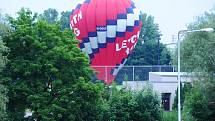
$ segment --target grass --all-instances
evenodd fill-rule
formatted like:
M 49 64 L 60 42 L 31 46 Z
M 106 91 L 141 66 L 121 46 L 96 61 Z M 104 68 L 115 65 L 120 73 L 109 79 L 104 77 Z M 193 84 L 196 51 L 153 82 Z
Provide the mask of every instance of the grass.
M 163 111 L 162 120 L 163 121 L 177 121 L 178 120 L 177 117 L 177 111 Z

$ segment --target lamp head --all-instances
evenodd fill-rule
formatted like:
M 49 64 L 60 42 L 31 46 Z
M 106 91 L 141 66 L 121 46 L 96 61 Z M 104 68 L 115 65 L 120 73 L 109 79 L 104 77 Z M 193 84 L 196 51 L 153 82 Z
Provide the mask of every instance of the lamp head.
M 214 32 L 214 29 L 212 28 L 202 28 L 204 29 L 200 29 L 200 31 L 209 32 Z

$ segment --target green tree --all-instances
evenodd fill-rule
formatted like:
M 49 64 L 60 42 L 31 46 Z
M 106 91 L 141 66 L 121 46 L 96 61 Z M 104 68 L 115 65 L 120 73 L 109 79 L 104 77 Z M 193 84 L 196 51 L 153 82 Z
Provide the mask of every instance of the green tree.
M 183 112 L 185 119 L 185 120 L 189 121 L 191 119 L 197 121 L 214 121 L 214 117 L 213 113 L 214 107 L 215 106 L 209 107 L 210 106 L 208 102 L 208 97 L 204 94 L 206 94 L 204 87 L 198 83 L 196 83 L 193 88 L 192 88 L 190 93 L 187 94 L 184 107 Z M 213 109 L 211 110 L 210 108 L 211 108 Z
M 7 90 L 3 84 L 2 86 L 2 82 L 0 79 L 0 119 L 1 121 L 5 121 L 7 120 L 6 107 L 6 103 L 8 102 L 7 95 Z M 7 57 L 6 56 L 8 52 L 8 49 L 3 42 L 1 38 L 1 35 L 0 38 L 0 72 L 1 72 L 3 68 L 4 68 L 7 61 Z
M 65 28 L 70 29 L 70 19 L 71 11 L 64 11 L 66 12 L 61 12 L 60 23 L 62 27 L 62 30 L 67 29 Z
M 0 35 L 1 37 L 5 36 L 9 34 L 11 30 L 8 24 L 8 22 L 5 16 L 6 15 L 4 15 L 0 13 Z
M 10 23 L 14 30 L 11 35 L 3 38 L 4 41 L 10 49 L 10 53 L 8 56 L 9 62 L 6 66 L 6 68 L 3 72 L 4 77 L 2 80 L 6 83 L 9 90 L 9 95 L 8 111 L 10 112 L 11 120 L 16 121 L 25 120 L 24 116 L 27 109 L 34 114 L 28 120 L 32 120 L 36 119 L 42 121 L 52 120 L 53 121 L 69 121 L 74 120 L 78 121 L 91 120 L 95 120 L 99 119 L 99 113 L 101 101 L 101 86 L 98 86 L 90 82 L 90 75 L 92 72 L 89 68 L 89 63 L 87 58 L 77 47 L 77 42 L 69 30 L 61 31 L 61 28 L 59 24 L 50 24 L 40 19 L 38 20 L 36 15 L 32 15 L 31 10 L 21 9 L 18 13 L 18 18 L 10 18 Z
M 7 121 L 6 105 L 7 101 L 8 103 L 7 92 L 8 92 L 6 88 L 1 84 L 0 85 L 0 120 L 3 121 Z
M 58 20 L 58 16 L 59 14 L 57 10 L 52 8 L 48 8 L 50 9 L 44 10 L 43 14 L 40 14 L 39 17 L 40 19 L 44 20 L 50 24 L 53 24 L 57 22 Z
M 5 42 L 4 44 L 0 35 L 0 72 L 1 72 L 5 65 L 7 61 L 7 54 L 9 51 L 9 49 L 5 46 Z
M 184 71 L 191 72 L 196 72 L 196 77 L 199 77 L 198 80 L 191 91 L 191 92 L 188 97 L 190 98 L 186 99 L 185 100 L 185 105 L 186 109 L 193 118 L 198 121 L 214 121 L 215 119 L 215 106 L 214 102 L 215 98 L 215 87 L 214 85 L 215 81 L 214 76 L 215 70 L 214 66 L 215 60 L 215 53 L 214 48 L 215 40 L 214 42 L 215 34 L 215 33 L 195 32 L 197 33 L 188 34 L 185 38 L 182 43 L 181 53 L 182 63 L 182 69 L 184 69 Z M 215 28 L 215 8 L 212 12 L 207 12 L 198 18 L 194 23 L 190 24 L 188 28 L 191 29 L 198 29 L 210 27 Z
M 212 73 L 214 73 L 215 72 L 214 65 L 215 62 L 214 57 L 215 59 L 214 43 L 215 33 L 199 32 L 194 32 L 196 33 L 189 34 L 186 37 L 181 46 L 182 50 L 181 54 L 182 58 L 181 57 L 183 64 L 182 62 L 182 67 L 187 71 L 191 72 L 197 70 L 197 71 L 201 70 L 201 72 Z M 211 28 L 215 28 L 215 8 L 213 11 L 209 13 L 207 12 L 203 15 L 197 18 L 196 22 L 195 22 L 189 25 L 189 29 L 198 29 L 210 27 Z
M 134 50 L 128 59 L 127 63 L 125 64 L 130 65 L 169 65 L 171 60 L 170 53 L 164 44 L 163 44 L 159 42 L 160 40 L 161 35 L 160 32 L 158 25 L 159 24 L 154 23 L 154 19 L 152 16 L 148 16 L 145 13 L 140 16 L 142 16 L 141 19 L 143 23 L 140 35 L 140 38 Z
M 181 107 L 183 110 L 183 107 L 186 96 L 187 95 L 189 94 L 192 88 L 192 84 L 189 82 L 185 82 L 183 86 L 181 82 Z M 173 109 L 177 110 L 178 104 L 178 87 L 177 90 L 175 92 L 176 96 L 175 96 L 173 105 Z
M 70 19 L 71 11 L 65 11 L 61 12 L 60 17 L 59 16 L 59 12 L 55 9 L 50 8 L 46 10 L 42 13 L 44 14 L 40 14 L 39 17 L 41 19 L 46 21 L 51 24 L 58 22 L 60 23 L 61 27 L 62 30 L 66 29 L 70 29 Z
M 8 36 L 7 35 L 9 32 L 10 31 L 8 25 L 7 27 L 6 21 L 4 15 L 3 16 L 0 12 L 0 74 L 3 68 L 4 70 L 5 64 L 6 64 L 8 60 L 7 61 L 7 57 L 9 50 L 5 45 L 5 44 L 2 40 L 3 35 L 4 36 Z M 9 120 L 7 119 L 6 106 L 7 101 L 8 103 L 7 92 L 8 92 L 6 87 L 3 84 L 1 80 L 0 81 L 0 119 L 1 121 L 5 121 Z M 1 78 L 1 74 L 0 76 Z

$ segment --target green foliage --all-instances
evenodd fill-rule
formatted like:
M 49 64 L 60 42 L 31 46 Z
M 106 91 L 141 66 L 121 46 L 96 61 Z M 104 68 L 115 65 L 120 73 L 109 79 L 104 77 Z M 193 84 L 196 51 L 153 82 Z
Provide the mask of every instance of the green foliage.
M 59 17 L 59 13 L 56 9 L 50 8 L 46 10 L 43 12 L 44 13 L 39 15 L 39 19 L 41 19 L 49 23 L 49 24 L 60 23 L 61 29 L 62 30 L 66 29 L 70 29 L 70 19 L 71 11 L 65 11 L 61 12 L 60 16 Z
M 5 16 L 4 15 L 0 13 L 0 35 L 1 37 L 6 35 L 10 30 L 8 26 L 7 27 L 7 22 Z
M 145 87 L 145 89 L 137 93 L 136 97 L 135 98 L 135 99 L 137 103 L 137 104 L 134 111 L 133 115 L 133 119 L 137 121 L 137 120 L 148 121 L 157 121 L 161 120 L 161 115 L 160 102 L 158 98 L 157 94 L 154 93 L 151 86 L 148 85 L 148 87 Z
M 10 33 L 11 30 L 10 29 L 8 26 L 5 22 L 1 22 L 0 20 L 0 35 L 1 37 L 5 36 Z
M 3 37 L 9 34 L 11 31 L 10 27 L 9 27 L 6 15 L 0 13 L 0 37 Z
M 152 91 L 151 87 L 147 87 L 143 90 L 138 92 L 132 92 L 124 89 L 120 90 L 117 90 L 117 89 L 113 87 L 112 90 L 112 94 L 108 102 L 109 104 L 109 115 L 110 121 L 153 121 L 157 121 L 161 120 L 161 113 L 160 106 L 160 102 L 156 94 Z
M 171 60 L 170 53 L 167 49 L 165 45 L 159 42 L 160 40 L 160 36 L 161 36 L 158 25 L 154 23 L 154 18 L 151 16 L 147 16 L 147 14 L 142 14 L 142 23 L 143 21 L 142 29 L 140 34 L 140 38 L 134 50 L 129 57 L 127 63 L 125 64 L 130 65 L 169 65 Z
M 7 94 L 8 90 L 1 84 L 0 85 L 0 120 L 3 121 L 7 121 L 6 105 L 6 104 L 8 101 Z
M 1 36 L 6 36 L 7 30 L 8 28 L 7 27 L 2 20 L 2 16 L 0 13 L 0 74 L 3 68 L 4 68 L 7 61 L 8 61 L 7 59 L 7 55 L 9 51 L 7 47 L 6 47 L 4 42 L 2 40 Z M 6 106 L 7 101 L 8 103 L 7 92 L 8 92 L 4 85 L 2 85 L 2 81 L 0 79 L 0 120 L 2 121 L 6 121 L 7 119 Z
M 182 43 L 181 51 L 182 63 L 183 61 L 182 66 L 183 68 L 190 72 L 197 71 L 201 70 L 201 72 L 212 73 L 214 73 L 215 71 L 214 65 L 215 61 L 215 53 L 214 49 L 215 43 L 214 37 L 215 39 L 215 33 L 199 32 L 194 32 L 196 33 L 189 34 Z M 215 28 L 215 10 L 211 13 L 206 13 L 201 17 L 199 17 L 197 21 L 189 26 L 190 29 L 197 29 L 206 28 L 208 27 Z
M 168 111 L 164 111 L 162 117 L 162 121 L 177 121 L 178 120 L 178 116 L 177 111 L 173 111 L 169 112 Z
M 182 43 L 181 55 L 182 61 L 182 66 L 184 70 L 184 71 L 191 72 L 201 72 L 195 75 L 199 77 L 199 81 L 196 81 L 191 91 L 185 99 L 185 105 L 184 114 L 192 117 L 190 118 L 196 121 L 214 121 L 215 119 L 215 106 L 214 102 L 215 98 L 215 87 L 214 85 L 215 81 L 214 76 L 215 70 L 214 66 L 215 60 L 215 53 L 214 49 L 215 43 L 214 39 L 215 37 L 215 33 L 197 32 L 187 35 Z M 206 13 L 198 18 L 194 23 L 190 24 L 189 29 L 198 29 L 210 27 L 215 28 L 215 10 L 210 13 Z
M 214 121 L 214 111 L 215 107 L 213 103 L 214 101 L 215 100 L 208 101 L 212 98 L 208 98 L 208 96 L 204 94 L 208 94 L 204 91 L 206 91 L 204 87 L 201 83 L 197 83 L 191 91 L 191 93 L 189 93 L 185 102 L 185 110 L 183 110 L 187 112 L 187 115 L 189 115 L 195 118 L 196 121 Z M 211 94 L 210 94 L 211 96 L 213 95 Z
M 110 108 L 109 110 L 110 116 L 110 120 L 113 121 L 124 121 L 131 120 L 131 118 L 130 114 L 133 107 L 132 106 L 134 102 L 133 98 L 132 100 L 132 96 L 131 92 L 127 91 L 129 92 L 124 92 L 123 90 L 119 91 L 118 91 L 115 89 L 113 89 L 112 92 L 112 94 L 110 98 L 109 103 Z
M 181 83 L 181 107 L 183 110 L 184 103 L 186 96 L 187 94 L 188 96 L 188 92 L 189 94 L 192 88 L 192 84 L 189 82 L 185 82 L 183 86 L 182 85 Z M 176 95 L 174 99 L 173 108 L 174 109 L 176 110 L 178 107 L 178 87 L 175 93 Z
M 59 14 L 57 10 L 52 8 L 50 8 L 46 10 L 42 13 L 44 14 L 40 14 L 39 17 L 41 19 L 49 23 L 49 24 L 53 24 L 57 22 L 58 20 L 58 14 Z
M 101 94 L 102 90 L 101 86 L 90 83 L 90 75 L 92 72 L 89 68 L 89 63 L 86 57 L 77 47 L 77 42 L 74 38 L 71 31 L 66 30 L 62 32 L 59 24 L 50 24 L 40 19 L 38 20 L 36 15 L 32 15 L 31 10 L 21 9 L 18 13 L 18 18 L 10 18 L 10 23 L 14 30 L 9 36 L 5 36 L 3 39 L 6 44 L 10 49 L 10 53 L 8 56 L 9 62 L 3 72 L 3 83 L 7 85 L 9 91 L 8 95 L 9 97 L 8 110 L 10 113 L 11 120 L 16 121 L 26 120 L 24 118 L 26 109 L 33 111 L 33 115 L 30 120 L 36 119 L 42 121 L 53 120 L 51 121 L 66 120 L 76 120 L 80 121 L 89 120 L 95 120 L 99 119 L 99 114 L 101 106 Z
M 61 12 L 60 16 L 59 17 L 59 13 L 56 9 L 50 8 L 46 10 L 43 12 L 44 13 L 39 15 L 39 19 L 41 19 L 49 23 L 49 24 L 60 23 L 61 29 L 62 30 L 66 29 L 70 29 L 70 19 L 71 11 L 65 11 Z
M 67 28 L 68 30 L 70 27 L 70 19 L 71 11 L 64 11 L 66 12 L 61 12 L 60 22 L 61 26 L 62 31 L 63 30 Z
M 7 54 L 9 51 L 9 49 L 5 46 L 5 42 L 4 44 L 0 35 L 0 72 L 1 72 L 5 65 L 7 61 Z
M 153 40 L 155 41 L 159 39 L 161 35 L 160 34 L 159 28 L 158 24 L 154 23 L 154 17 L 149 15 L 149 16 L 145 13 L 141 15 L 141 20 L 143 23 L 140 35 L 140 38 L 143 39 L 144 42 L 151 41 L 149 40 Z

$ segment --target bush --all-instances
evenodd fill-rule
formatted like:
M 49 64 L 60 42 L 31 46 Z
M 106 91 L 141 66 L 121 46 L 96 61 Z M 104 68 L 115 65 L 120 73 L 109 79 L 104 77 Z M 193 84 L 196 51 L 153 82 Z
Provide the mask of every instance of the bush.
M 157 121 L 161 120 L 161 116 L 160 101 L 157 94 L 153 92 L 152 88 L 149 84 L 146 88 L 139 92 L 135 95 L 134 96 L 136 97 L 134 97 L 137 104 L 135 108 L 135 111 L 132 116 L 134 120 L 151 121 Z
M 135 92 L 129 91 L 124 89 L 118 90 L 114 87 L 112 89 L 112 94 L 109 100 L 108 99 L 109 109 L 109 120 L 112 121 L 141 121 L 160 121 L 161 119 L 161 114 L 160 101 L 158 98 L 157 94 L 155 94 L 150 86 L 147 86 L 146 88 L 141 91 L 137 92 Z
M 188 118 L 187 120 L 191 119 L 195 119 L 195 121 L 214 121 L 215 119 L 215 110 L 214 99 L 215 101 L 214 94 L 214 83 L 208 80 L 205 80 L 204 84 L 201 82 L 199 82 L 195 83 L 194 88 L 191 90 L 190 94 L 189 92 L 185 101 L 185 108 L 183 112 L 184 112 L 186 118 Z M 186 117 L 187 114 L 190 117 Z
M 183 87 L 181 83 L 181 107 L 183 110 L 184 103 L 186 96 L 187 93 L 189 93 L 192 87 L 191 83 L 189 82 L 185 82 L 187 83 L 184 83 Z M 176 109 L 174 110 L 178 109 L 177 105 L 178 107 L 178 87 L 175 93 L 177 95 L 175 96 L 173 105 L 173 109 Z

